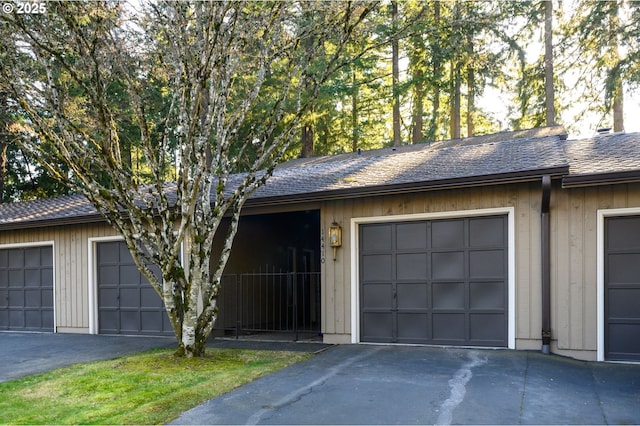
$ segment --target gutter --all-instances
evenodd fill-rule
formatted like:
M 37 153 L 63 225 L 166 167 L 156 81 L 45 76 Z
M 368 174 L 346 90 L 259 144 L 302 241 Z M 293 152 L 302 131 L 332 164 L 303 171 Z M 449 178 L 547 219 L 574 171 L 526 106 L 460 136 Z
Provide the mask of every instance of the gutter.
M 550 279 L 550 209 L 551 183 L 551 175 L 544 175 L 542 179 L 541 225 L 541 253 L 542 293 L 542 353 L 546 354 L 550 354 L 551 330 L 551 311 L 550 294 L 551 290 Z
M 613 184 L 631 183 L 640 181 L 640 170 L 631 170 L 629 171 L 580 174 L 573 174 L 563 177 L 562 182 L 562 188 L 568 188 Z

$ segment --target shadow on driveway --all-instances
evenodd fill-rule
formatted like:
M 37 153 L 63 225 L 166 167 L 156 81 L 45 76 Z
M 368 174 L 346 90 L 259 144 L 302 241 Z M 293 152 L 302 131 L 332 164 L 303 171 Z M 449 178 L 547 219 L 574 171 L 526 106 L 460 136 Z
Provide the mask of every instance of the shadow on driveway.
M 74 364 L 114 358 L 129 354 L 157 348 L 167 348 L 176 347 L 175 338 L 171 337 L 141 337 L 40 333 L 0 332 L 0 382 L 8 381 L 27 376 Z

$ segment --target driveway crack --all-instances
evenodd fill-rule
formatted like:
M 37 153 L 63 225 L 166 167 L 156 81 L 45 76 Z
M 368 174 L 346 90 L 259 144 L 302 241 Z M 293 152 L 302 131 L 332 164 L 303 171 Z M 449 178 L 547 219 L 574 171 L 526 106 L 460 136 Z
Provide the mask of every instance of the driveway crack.
M 451 390 L 449 398 L 440 406 L 440 414 L 436 423 L 438 425 L 450 425 L 452 421 L 453 412 L 464 399 L 466 392 L 466 386 L 473 375 L 472 369 L 488 362 L 486 357 L 481 358 L 476 350 L 468 353 L 470 361 L 464 364 L 461 368 L 457 370 L 452 379 L 448 382 Z

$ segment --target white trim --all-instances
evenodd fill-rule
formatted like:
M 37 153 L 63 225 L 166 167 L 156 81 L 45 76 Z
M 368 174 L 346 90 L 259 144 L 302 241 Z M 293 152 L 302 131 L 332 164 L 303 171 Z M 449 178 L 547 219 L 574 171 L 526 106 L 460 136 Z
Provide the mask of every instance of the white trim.
M 19 243 L 0 244 L 0 250 L 5 249 L 20 248 L 37 247 L 52 246 L 52 286 L 53 322 L 53 330 L 50 330 L 54 333 L 57 333 L 57 328 L 56 315 L 57 311 L 56 296 L 56 246 L 54 240 L 47 240 L 43 241 Z
M 515 342 L 516 318 L 515 309 L 516 305 L 515 284 L 515 207 L 510 207 L 498 208 L 466 210 L 428 213 L 383 216 L 352 218 L 350 222 L 351 264 L 351 343 L 360 343 L 359 300 L 359 251 L 358 242 L 359 225 L 363 224 L 442 219 L 449 218 L 465 218 L 483 216 L 507 215 L 508 231 L 508 349 L 515 349 Z
M 604 223 L 606 217 L 616 217 L 640 215 L 640 207 L 634 207 L 634 208 L 602 209 L 597 210 L 597 306 L 597 361 L 605 361 L 604 353 L 605 321 L 604 315 L 605 297 L 605 277 L 604 264 L 605 240 Z
M 89 334 L 98 334 L 98 308 L 97 285 L 97 261 L 96 248 L 97 244 L 102 242 L 121 241 L 125 239 L 121 236 L 107 236 L 105 237 L 91 237 L 87 239 L 88 247 L 88 260 L 87 264 L 88 284 L 88 296 L 89 318 Z

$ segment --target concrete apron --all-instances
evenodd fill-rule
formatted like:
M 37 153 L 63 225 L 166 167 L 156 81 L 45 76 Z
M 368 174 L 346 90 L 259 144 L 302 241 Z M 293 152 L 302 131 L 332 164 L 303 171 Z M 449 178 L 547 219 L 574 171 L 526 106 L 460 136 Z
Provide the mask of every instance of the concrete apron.
M 184 413 L 173 424 L 535 424 L 640 424 L 640 366 L 584 362 L 533 352 L 493 350 L 361 345 L 340 345 L 327 350 L 307 360 L 260 379 Z

